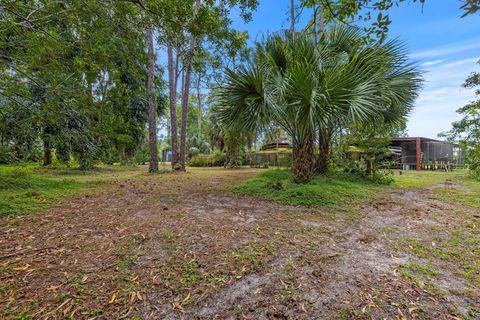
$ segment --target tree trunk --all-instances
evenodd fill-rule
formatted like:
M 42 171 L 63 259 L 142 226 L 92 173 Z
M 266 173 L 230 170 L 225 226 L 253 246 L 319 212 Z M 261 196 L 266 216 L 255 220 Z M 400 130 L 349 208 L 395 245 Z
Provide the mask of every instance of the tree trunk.
M 200 89 L 201 80 L 200 76 L 199 76 L 197 84 L 197 95 L 198 111 L 197 118 L 198 130 L 200 133 L 201 128 L 202 112 L 202 103 Z
M 121 146 L 119 152 L 119 158 L 120 164 L 125 165 L 126 163 L 126 153 L 125 149 L 126 150 L 125 146 Z
M 147 28 L 147 43 L 148 65 L 148 76 L 147 99 L 148 105 L 149 127 L 149 137 L 150 155 L 149 172 L 159 172 L 158 163 L 157 136 L 156 123 L 156 112 L 154 102 L 154 71 L 155 61 L 153 43 L 153 32 L 151 28 Z
M 294 143 L 293 148 L 293 171 L 294 181 L 297 183 L 302 183 L 309 182 L 312 178 L 314 174 L 313 165 L 313 157 L 314 153 L 313 148 L 313 136 L 309 136 L 301 143 Z
M 51 164 L 52 164 L 52 152 L 50 143 L 49 138 L 44 138 L 43 141 L 44 156 L 43 157 L 43 166 L 47 166 Z
M 295 31 L 295 8 L 294 1 L 296 0 L 292 0 L 290 1 L 290 5 L 291 23 L 291 33 L 293 34 Z
M 178 143 L 177 120 L 176 106 L 177 80 L 177 76 L 174 64 L 173 47 L 171 43 L 169 43 L 167 48 L 168 60 L 169 87 L 169 94 L 170 116 L 170 125 L 172 144 L 172 157 L 171 161 L 172 169 L 176 169 L 178 161 Z
M 185 172 L 186 168 L 186 140 L 187 122 L 187 118 L 189 98 L 189 90 L 190 84 L 191 72 L 192 71 L 188 70 L 184 72 L 185 78 L 183 80 L 182 101 L 181 112 L 182 110 L 181 119 L 181 123 L 180 144 L 180 170 Z M 192 36 L 190 40 L 190 44 L 192 47 L 192 40 L 194 37 Z M 190 63 L 187 64 L 190 65 Z
M 185 172 L 186 168 L 186 140 L 187 122 L 187 118 L 189 98 L 189 94 L 191 78 L 192 57 L 195 47 L 196 39 L 195 35 L 191 34 L 189 41 L 189 55 L 185 58 L 187 58 L 186 64 L 184 64 L 185 78 L 183 79 L 182 102 L 181 128 L 180 141 L 180 170 Z M 197 13 L 200 7 L 200 0 L 196 0 L 195 5 L 195 14 Z
M 373 155 L 367 155 L 366 158 L 366 174 L 368 175 L 372 175 L 376 173 L 378 168 L 377 166 L 376 157 Z
M 232 151 L 228 156 L 228 160 L 226 164 L 225 163 L 225 168 L 235 168 L 237 165 L 238 152 L 236 151 Z
M 327 133 L 324 134 L 320 133 L 319 138 L 319 153 L 315 166 L 315 170 L 316 172 L 324 175 L 328 174 L 328 165 L 330 157 L 331 134 Z

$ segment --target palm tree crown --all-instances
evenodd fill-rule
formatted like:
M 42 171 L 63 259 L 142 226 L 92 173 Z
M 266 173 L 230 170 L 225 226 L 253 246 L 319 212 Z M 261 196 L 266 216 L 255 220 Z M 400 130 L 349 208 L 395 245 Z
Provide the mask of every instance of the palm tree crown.
M 364 35 L 356 29 L 346 26 L 336 26 L 323 32 L 317 44 L 313 36 L 303 33 L 276 35 L 270 36 L 266 41 L 257 44 L 255 55 L 250 62 L 236 70 L 226 69 L 226 82 L 219 92 L 219 116 L 226 125 L 239 125 L 251 129 L 274 122 L 283 128 L 292 137 L 294 162 L 293 168 L 295 180 L 301 182 L 310 180 L 313 173 L 313 143 L 315 136 L 323 128 L 333 124 L 344 125 L 352 122 L 359 123 L 380 120 L 393 123 L 403 121 L 411 110 L 421 83 L 421 75 L 414 65 L 409 63 L 404 46 L 396 40 L 366 45 L 362 40 Z

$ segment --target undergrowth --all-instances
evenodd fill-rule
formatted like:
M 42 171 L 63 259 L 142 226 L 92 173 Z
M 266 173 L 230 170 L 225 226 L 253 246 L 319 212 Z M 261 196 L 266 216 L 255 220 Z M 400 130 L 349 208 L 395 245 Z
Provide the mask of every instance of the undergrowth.
M 37 164 L 16 164 L 14 165 L 4 165 L 0 166 L 0 216 L 27 214 L 50 207 L 60 202 L 65 196 L 82 194 L 94 189 L 94 188 L 107 181 L 106 174 L 125 169 L 112 168 L 108 167 L 96 169 L 88 173 L 66 167 L 50 166 L 42 167 Z
M 243 195 L 256 196 L 268 200 L 290 205 L 314 207 L 331 206 L 339 205 L 361 201 L 369 198 L 376 191 L 380 190 L 384 185 L 377 180 L 342 172 L 333 172 L 328 177 L 322 176 L 316 176 L 310 183 L 304 184 L 295 184 L 293 180 L 291 171 L 283 169 L 272 169 L 264 172 L 243 184 L 231 188 L 232 191 Z

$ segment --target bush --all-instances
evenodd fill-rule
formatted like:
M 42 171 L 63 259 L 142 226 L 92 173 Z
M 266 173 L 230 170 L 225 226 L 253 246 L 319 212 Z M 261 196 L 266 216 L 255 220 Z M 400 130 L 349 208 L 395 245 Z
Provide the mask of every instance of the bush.
M 11 147 L 7 146 L 0 146 L 0 164 L 9 164 L 18 161 L 18 159 L 16 157 L 14 152 Z
M 201 155 L 193 156 L 187 163 L 189 166 L 194 167 L 208 167 L 223 166 L 225 162 L 226 158 L 225 153 L 222 152 L 217 150 L 211 154 L 207 155 Z
M 279 162 L 281 166 L 286 167 L 292 167 L 292 156 L 290 155 L 286 156 L 284 156 L 280 158 Z
M 198 155 L 200 156 L 194 156 L 187 162 L 188 166 L 195 167 L 208 167 L 209 165 L 209 161 L 208 157 L 210 156 L 202 155 Z
M 367 174 L 362 168 L 354 167 L 349 168 L 344 168 L 344 172 L 349 174 L 354 179 L 359 179 L 368 181 L 377 184 L 382 184 L 386 185 L 390 184 L 394 181 L 393 176 L 393 170 L 377 171 L 371 174 Z
M 211 160 L 213 164 L 212 166 L 223 166 L 226 160 L 226 154 L 223 152 L 219 150 L 215 150 L 210 156 L 211 156 Z
M 200 150 L 199 149 L 195 147 L 191 147 L 191 149 L 190 147 L 187 153 L 189 157 L 198 156 L 200 154 Z
M 468 156 L 466 160 L 466 164 L 468 165 L 470 175 L 475 179 L 480 180 L 480 147 L 476 146 L 478 147 L 472 148 L 469 151 L 469 152 Z

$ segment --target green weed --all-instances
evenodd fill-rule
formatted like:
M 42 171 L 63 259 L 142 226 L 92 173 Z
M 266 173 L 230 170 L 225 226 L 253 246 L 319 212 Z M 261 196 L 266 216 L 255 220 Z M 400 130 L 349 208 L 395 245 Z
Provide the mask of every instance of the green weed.
M 245 183 L 231 188 L 233 192 L 245 195 L 256 196 L 269 200 L 285 204 L 300 206 L 316 207 L 331 206 L 357 202 L 367 199 L 376 191 L 380 190 L 382 186 L 371 181 L 349 174 L 341 172 L 333 172 L 329 177 L 321 176 L 317 176 L 309 184 L 297 184 L 293 182 L 292 174 L 289 170 L 281 169 L 274 169 L 263 172 Z
M 131 173 L 121 175 L 124 178 L 135 172 L 131 168 L 117 167 L 112 166 L 99 168 L 87 173 L 75 169 L 42 167 L 37 164 L 17 164 L 13 165 L 4 165 L 0 166 L 0 216 L 24 214 L 29 214 L 39 210 L 46 209 L 58 203 L 67 196 L 87 194 L 114 178 L 114 173 L 130 170 Z

